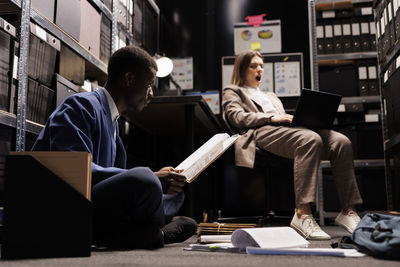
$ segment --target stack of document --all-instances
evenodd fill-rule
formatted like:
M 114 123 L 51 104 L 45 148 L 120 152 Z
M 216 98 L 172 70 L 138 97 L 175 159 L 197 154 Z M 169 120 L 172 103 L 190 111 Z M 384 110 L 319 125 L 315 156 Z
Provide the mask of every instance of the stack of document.
M 290 227 L 264 227 L 262 228 L 244 228 L 235 230 L 231 235 L 220 235 L 216 236 L 208 235 L 204 235 L 199 238 L 199 243 L 208 243 L 206 244 L 192 244 L 184 250 L 195 251 L 213 251 L 254 254 L 275 255 L 308 255 L 329 256 L 352 257 L 361 257 L 366 255 L 354 249 L 313 248 L 309 248 L 310 242 L 305 239 Z
M 199 223 L 197 232 L 199 236 L 202 235 L 228 235 L 232 234 L 235 230 L 242 228 L 252 228 L 256 227 L 256 224 L 233 223 L 218 223 L 214 222 L 216 223 Z

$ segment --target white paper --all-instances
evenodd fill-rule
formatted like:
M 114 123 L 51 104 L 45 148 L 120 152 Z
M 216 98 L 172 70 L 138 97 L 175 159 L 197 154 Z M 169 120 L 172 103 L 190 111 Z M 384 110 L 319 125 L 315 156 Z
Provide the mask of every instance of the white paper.
M 322 14 L 322 18 L 335 18 L 335 11 L 323 11 Z
M 260 89 L 262 91 L 269 92 L 273 92 L 274 90 L 274 80 L 273 67 L 273 63 L 264 63 L 264 72 L 261 80 Z
M 350 35 L 351 33 L 351 31 L 350 24 L 343 24 L 343 35 Z
M 202 243 L 231 243 L 231 235 L 201 235 L 199 239 L 199 242 Z
M 352 34 L 353 36 L 360 35 L 360 28 L 359 23 L 353 23 L 352 26 Z
M 367 79 L 367 67 L 363 66 L 358 68 L 359 79 L 362 80 Z
M 342 29 L 340 24 L 335 24 L 334 27 L 334 36 L 341 36 L 342 34 Z
M 377 77 L 377 75 L 376 66 L 369 66 L 368 69 L 368 75 L 369 79 L 376 79 Z
M 333 32 L 332 25 L 325 25 L 325 36 L 326 38 L 330 38 L 333 37 Z
M 271 20 L 261 24 L 259 27 L 248 26 L 247 23 L 235 23 L 234 28 L 234 50 L 236 55 L 245 50 L 251 49 L 253 43 L 259 42 L 260 46 L 260 53 L 272 53 L 276 52 L 280 53 L 282 49 L 281 40 L 281 24 L 280 20 Z
M 36 24 L 35 35 L 37 36 L 41 39 L 46 42 L 47 40 L 47 36 L 46 31 L 37 25 Z
M 173 70 L 171 74 L 171 75 L 183 90 L 192 89 L 193 89 L 193 58 L 191 57 L 188 57 L 184 58 L 174 58 L 172 59 L 173 63 Z M 175 85 L 171 82 L 170 83 L 170 89 L 176 89 Z
M 300 62 L 274 62 L 275 70 L 275 92 L 277 96 L 296 96 L 300 95 L 301 86 L 300 71 Z
M 309 247 L 310 242 L 305 239 L 296 232 L 293 228 L 289 227 L 264 227 L 260 228 L 250 228 L 238 229 L 233 232 L 231 240 L 233 245 L 236 247 L 245 248 L 243 247 L 254 246 L 264 248 L 290 248 Z
M 324 256 L 328 256 L 351 257 L 363 257 L 367 255 L 360 252 L 355 249 L 323 248 L 298 248 L 276 249 L 270 249 L 254 247 L 249 247 L 245 250 L 248 254 L 267 255 L 303 255 Z

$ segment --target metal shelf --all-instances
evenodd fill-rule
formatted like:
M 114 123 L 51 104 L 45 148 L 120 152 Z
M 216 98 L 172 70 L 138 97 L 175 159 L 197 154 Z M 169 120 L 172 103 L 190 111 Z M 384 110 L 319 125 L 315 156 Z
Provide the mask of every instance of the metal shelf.
M 362 59 L 377 59 L 377 52 L 373 51 L 368 52 L 349 53 L 335 54 L 327 54 L 317 55 L 317 59 L 320 60 L 343 60 Z
M 66 44 L 86 60 L 93 64 L 96 67 L 106 74 L 107 74 L 107 66 L 99 59 L 84 48 L 75 40 L 71 37 L 55 24 L 50 21 L 38 13 L 34 9 L 30 9 L 30 17 L 39 25 L 50 32 L 52 34 Z M 15 4 L 21 8 L 21 2 L 17 0 L 10 0 Z M 105 9 L 107 8 L 100 2 L 101 6 Z M 107 16 L 112 16 L 109 10 Z M 96 3 L 97 5 L 100 3 Z M 95 1 L 98 2 L 100 1 Z
M 376 95 L 378 96 L 364 96 L 346 97 L 342 97 L 341 104 L 345 104 L 362 103 L 380 103 L 380 96 Z
M 92 1 L 101 11 L 109 20 L 112 20 L 112 12 L 99 0 L 92 0 Z
M 396 134 L 396 135 L 386 140 L 385 140 L 384 144 L 384 148 L 385 152 L 390 152 L 394 150 L 400 150 L 400 134 Z
M 364 3 L 371 3 L 374 1 L 372 0 L 347 0 L 347 2 L 352 2 L 353 4 Z M 339 2 L 343 2 L 343 0 L 316 0 L 316 4 L 327 3 Z
M 354 167 L 357 168 L 363 168 L 380 167 L 384 167 L 385 165 L 385 160 L 383 159 L 358 159 L 354 160 Z M 321 161 L 320 167 L 324 169 L 325 168 L 331 168 L 330 161 L 324 160 L 325 161 Z
M 16 128 L 16 115 L 5 111 L 0 110 L 0 124 L 14 128 Z M 26 131 L 33 133 L 38 135 L 44 126 L 44 125 L 36 123 L 32 121 L 26 120 Z

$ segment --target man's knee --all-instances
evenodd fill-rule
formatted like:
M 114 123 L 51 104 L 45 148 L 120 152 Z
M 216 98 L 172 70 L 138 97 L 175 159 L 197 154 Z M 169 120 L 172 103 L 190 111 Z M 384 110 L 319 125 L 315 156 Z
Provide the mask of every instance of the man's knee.
M 309 130 L 305 130 L 301 139 L 302 143 L 302 145 L 306 145 L 314 148 L 320 150 L 323 148 L 323 142 L 321 136 L 317 133 L 313 131 Z
M 161 183 L 157 176 L 150 169 L 146 167 L 137 167 L 128 170 L 128 176 L 130 177 L 130 181 L 128 182 L 133 182 L 135 187 L 137 188 L 141 188 L 152 194 L 158 194 L 162 197 L 162 188 Z

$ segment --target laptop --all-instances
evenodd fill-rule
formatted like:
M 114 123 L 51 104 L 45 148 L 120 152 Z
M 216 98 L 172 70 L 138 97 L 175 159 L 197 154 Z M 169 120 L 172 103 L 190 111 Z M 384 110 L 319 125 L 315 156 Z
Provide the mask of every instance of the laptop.
M 298 101 L 295 113 L 293 119 L 291 123 L 283 124 L 279 124 L 291 127 L 298 126 L 308 128 L 313 130 L 328 129 L 332 128 L 333 121 L 337 112 L 342 96 L 335 94 L 307 89 L 302 89 L 300 97 Z

